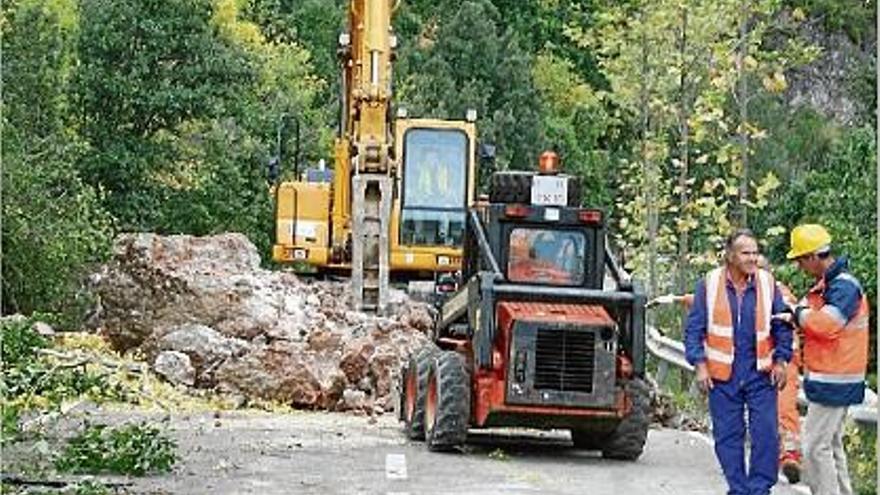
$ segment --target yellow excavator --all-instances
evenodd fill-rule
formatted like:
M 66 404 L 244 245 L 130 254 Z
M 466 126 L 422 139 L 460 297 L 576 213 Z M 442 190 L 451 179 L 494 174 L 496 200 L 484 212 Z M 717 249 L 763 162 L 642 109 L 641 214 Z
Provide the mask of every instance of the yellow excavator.
M 334 146 L 335 165 L 331 173 L 310 170 L 293 182 L 282 182 L 275 187 L 276 215 L 276 239 L 273 249 L 273 260 L 323 272 L 350 273 L 355 306 L 361 310 L 383 312 L 387 304 L 390 274 L 433 275 L 460 270 L 467 209 L 474 202 L 476 178 L 476 111 L 468 111 L 465 121 L 409 118 L 404 110 L 392 111 L 392 64 L 397 41 L 390 22 L 398 3 L 393 0 L 350 0 L 347 30 L 339 35 L 338 52 L 341 65 L 341 111 L 339 131 Z

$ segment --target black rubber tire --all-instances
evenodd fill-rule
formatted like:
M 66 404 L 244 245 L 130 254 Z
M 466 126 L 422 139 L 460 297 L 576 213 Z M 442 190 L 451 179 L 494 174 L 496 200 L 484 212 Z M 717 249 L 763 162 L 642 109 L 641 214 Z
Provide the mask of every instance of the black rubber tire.
M 470 383 L 464 360 L 461 355 L 454 351 L 445 351 L 435 357 L 429 380 L 435 394 L 435 400 L 431 400 L 432 389 L 430 387 L 426 398 L 425 435 L 428 448 L 432 451 L 448 451 L 458 448 L 466 442 L 470 416 Z
M 567 199 L 569 207 L 580 207 L 582 202 L 582 195 L 581 178 L 577 176 L 569 176 L 569 179 L 567 189 L 568 197 Z
M 409 439 L 419 441 L 425 439 L 424 411 L 428 377 L 432 367 L 434 359 L 440 351 L 434 344 L 429 344 L 410 356 L 405 372 L 402 377 L 401 392 L 401 400 L 402 418 L 404 422 L 404 431 Z M 410 391 L 407 385 L 410 377 L 414 377 L 414 394 L 411 409 L 407 407 Z
M 489 199 L 490 203 L 509 203 L 530 204 L 533 172 L 515 171 L 495 172 L 491 177 Z M 567 205 L 571 207 L 577 207 L 581 206 L 582 192 L 580 177 L 567 175 L 568 179 L 568 192 Z
M 512 203 L 529 204 L 531 201 L 531 186 L 533 173 L 521 171 L 504 171 L 494 173 L 491 177 L 489 199 L 490 203 Z
M 595 431 L 571 429 L 571 437 L 573 445 L 576 449 L 591 450 L 601 450 L 608 437 L 608 432 L 600 433 Z
M 632 404 L 630 414 L 623 419 L 605 441 L 602 447 L 602 454 L 604 458 L 633 461 L 639 458 L 643 451 L 651 419 L 650 387 L 646 382 L 640 379 L 632 379 L 626 385 L 626 392 Z

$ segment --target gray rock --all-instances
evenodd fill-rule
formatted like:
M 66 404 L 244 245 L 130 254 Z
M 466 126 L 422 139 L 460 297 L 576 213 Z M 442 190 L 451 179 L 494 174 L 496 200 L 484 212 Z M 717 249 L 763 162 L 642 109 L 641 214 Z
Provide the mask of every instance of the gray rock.
M 342 410 L 366 410 L 368 405 L 366 393 L 360 390 L 347 389 L 343 391 L 342 398 Z
M 176 385 L 180 384 L 192 387 L 195 383 L 196 371 L 192 364 L 188 355 L 184 353 L 176 351 L 163 351 L 157 355 L 153 365 L 154 371 L 171 383 Z
M 52 337 L 55 335 L 55 331 L 52 326 L 46 323 L 41 321 L 36 321 L 32 326 L 32 328 L 35 332 L 44 337 Z

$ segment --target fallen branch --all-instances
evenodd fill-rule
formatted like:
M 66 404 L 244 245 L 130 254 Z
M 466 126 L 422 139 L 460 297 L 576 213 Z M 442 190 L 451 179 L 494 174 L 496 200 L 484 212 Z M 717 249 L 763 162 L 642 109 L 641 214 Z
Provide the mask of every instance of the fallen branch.
M 140 366 L 135 364 L 122 363 L 109 360 L 90 354 L 71 352 L 63 352 L 50 349 L 39 349 L 36 351 L 40 354 L 53 357 L 57 359 L 76 362 L 85 361 L 83 364 L 93 364 L 114 369 L 123 369 L 128 372 L 133 373 L 141 373 L 145 370 Z M 76 367 L 72 365 L 66 367 Z
M 120 481 L 110 482 L 100 481 L 91 476 L 86 476 L 70 479 L 45 480 L 24 478 L 22 476 L 4 473 L 2 476 L 2 483 L 17 486 L 39 486 L 62 489 L 68 486 L 77 485 L 85 481 L 93 481 L 109 488 L 119 488 L 132 486 L 133 482 L 118 482 Z

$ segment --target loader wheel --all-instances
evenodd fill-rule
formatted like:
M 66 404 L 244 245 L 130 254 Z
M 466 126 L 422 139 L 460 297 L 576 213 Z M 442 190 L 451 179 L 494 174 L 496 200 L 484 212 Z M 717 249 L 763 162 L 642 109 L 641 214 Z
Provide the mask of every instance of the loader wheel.
M 425 399 L 428 377 L 433 359 L 440 350 L 431 343 L 410 357 L 403 377 L 402 404 L 402 413 L 405 432 L 408 438 L 412 440 L 423 440 L 425 435 L 424 416 Z
M 610 434 L 606 431 L 581 430 L 571 429 L 571 437 L 573 445 L 576 449 L 591 450 L 601 450 L 607 439 Z
M 650 388 L 642 379 L 632 379 L 626 386 L 626 392 L 632 404 L 632 409 L 629 415 L 623 419 L 605 441 L 602 447 L 602 454 L 604 458 L 624 460 L 635 460 L 642 454 L 647 435 L 650 422 Z
M 532 173 L 519 171 L 504 171 L 495 173 L 491 176 L 490 187 L 490 194 L 489 201 L 492 203 L 514 203 L 529 204 L 531 201 L 531 191 Z
M 442 451 L 451 450 L 464 444 L 466 440 L 470 417 L 470 382 L 462 356 L 455 351 L 447 351 L 439 354 L 434 360 L 429 378 L 425 406 L 425 435 L 428 448 L 433 451 Z

